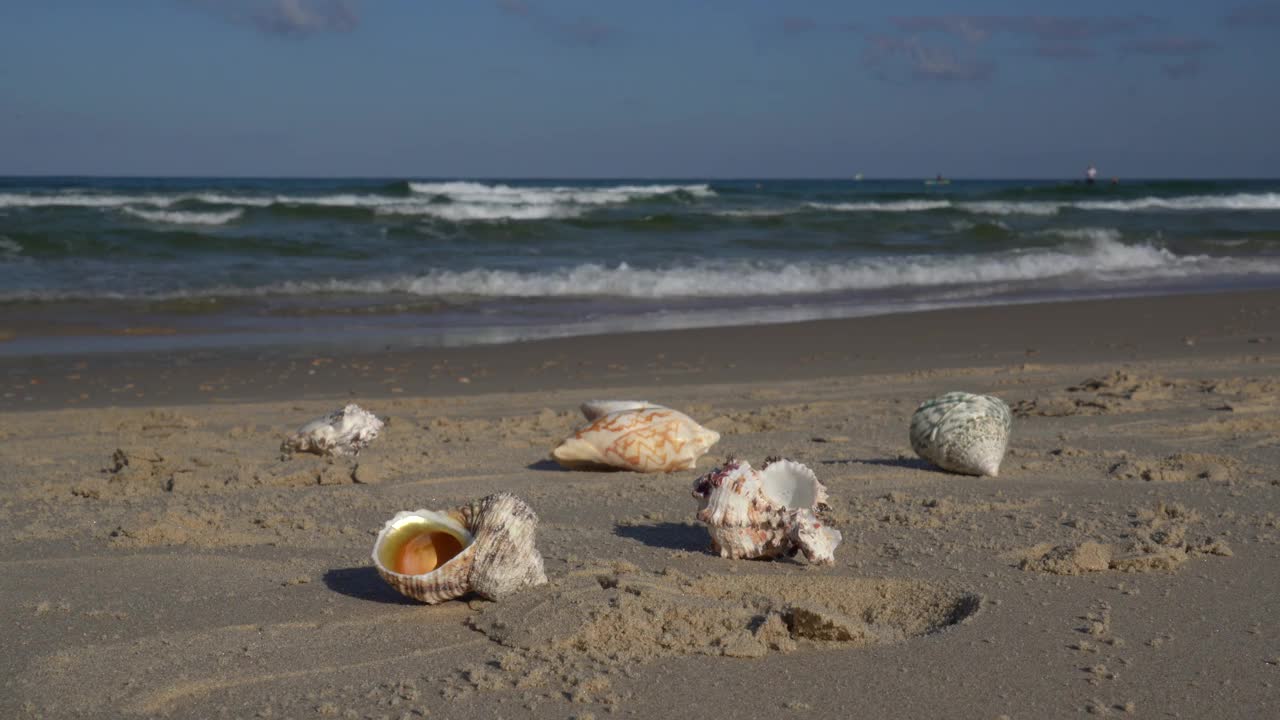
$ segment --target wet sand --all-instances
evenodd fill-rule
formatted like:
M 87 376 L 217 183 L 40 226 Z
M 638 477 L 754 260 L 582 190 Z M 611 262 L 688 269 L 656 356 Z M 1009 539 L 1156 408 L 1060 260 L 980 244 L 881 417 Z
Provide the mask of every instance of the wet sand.
M 4 717 L 404 717 L 809 716 L 1035 718 L 1096 714 L 1129 717 L 1268 717 L 1280 707 L 1280 564 L 1280 352 L 1280 292 L 1255 292 L 965 310 L 787 325 L 636 334 L 445 350 L 327 351 L 296 349 L 4 359 L 0 433 L 0 556 L 6 641 L 0 711 Z M 448 508 L 499 490 L 518 494 L 536 509 L 549 584 L 497 604 L 474 598 L 425 607 L 394 595 L 369 567 L 372 537 L 397 509 Z M 778 454 L 806 463 L 830 489 L 832 522 L 845 534 L 833 565 L 725 560 L 711 553 L 690 492 L 694 478 L 730 456 L 759 461 Z M 546 460 L 549 449 L 581 423 L 576 404 L 595 397 L 641 398 L 681 409 L 723 436 L 695 470 L 662 475 L 563 471 Z M 1015 410 L 1013 441 L 998 479 L 945 474 L 914 458 L 906 437 L 907 420 L 918 401 L 952 389 L 996 394 Z M 280 439 L 303 422 L 351 400 L 389 420 L 385 433 L 357 458 L 281 457 Z
M 128 350 L 130 338 L 145 346 L 147 335 L 120 338 L 120 352 L 9 357 L 0 354 L 0 411 L 70 407 L 136 406 L 334 398 L 431 397 L 632 386 L 651 387 L 771 381 L 1017 363 L 1075 363 L 1212 356 L 1260 350 L 1276 333 L 1279 291 L 1264 291 L 978 308 L 812 322 L 579 337 L 493 346 L 419 349 L 391 346 L 371 350 L 344 346 L 339 334 L 328 345 L 153 352 Z

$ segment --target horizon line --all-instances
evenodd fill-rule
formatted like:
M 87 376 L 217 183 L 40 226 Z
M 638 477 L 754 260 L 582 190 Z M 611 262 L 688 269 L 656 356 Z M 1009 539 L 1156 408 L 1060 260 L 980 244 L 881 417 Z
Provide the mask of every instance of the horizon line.
M 385 175 L 271 175 L 238 174 L 224 175 L 200 174 L 105 174 L 83 173 L 33 173 L 29 174 L 0 174 L 0 180 L 47 179 L 133 180 L 144 179 L 175 180 L 365 180 L 404 181 L 619 181 L 625 180 L 734 182 L 739 181 L 903 181 L 936 179 L 937 175 L 924 174 L 869 176 L 839 175 L 790 176 L 776 175 L 742 176 L 654 175 L 444 175 L 439 176 Z M 1103 185 L 1112 178 L 1133 181 L 1203 181 L 1278 180 L 1280 176 L 1248 175 L 1231 176 L 1185 175 L 1133 175 L 1129 176 L 1111 175 L 1100 181 Z M 953 182 L 978 181 L 1058 181 L 1081 182 L 1082 176 L 1045 175 L 1041 176 L 1002 175 L 984 176 L 961 176 L 941 175 L 943 179 Z

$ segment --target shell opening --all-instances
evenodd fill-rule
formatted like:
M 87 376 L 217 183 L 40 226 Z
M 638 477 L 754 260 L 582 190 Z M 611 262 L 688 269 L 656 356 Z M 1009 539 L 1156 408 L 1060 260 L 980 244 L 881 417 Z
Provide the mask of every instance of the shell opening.
M 379 548 L 378 559 L 382 566 L 398 574 L 413 576 L 427 574 L 446 564 L 472 543 L 472 539 L 465 529 L 451 527 L 446 524 L 419 517 L 412 517 L 392 528 Z
M 814 508 L 818 502 L 818 491 L 816 479 L 793 468 L 790 462 L 785 461 L 771 464 L 761 472 L 762 488 L 767 497 L 780 506 L 788 508 Z
M 397 560 L 394 570 L 400 574 L 411 575 L 419 575 L 428 573 L 457 555 L 462 549 L 461 542 L 451 534 L 435 531 L 429 531 L 414 537 L 404 544 L 397 556 Z

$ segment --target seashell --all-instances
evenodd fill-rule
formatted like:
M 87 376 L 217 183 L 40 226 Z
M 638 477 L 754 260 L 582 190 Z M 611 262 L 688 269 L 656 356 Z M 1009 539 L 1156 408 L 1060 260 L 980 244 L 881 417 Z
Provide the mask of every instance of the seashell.
M 356 455 L 377 437 L 384 424 L 382 420 L 354 404 L 349 404 L 342 408 L 305 424 L 283 441 L 281 451 L 293 453 L 304 452 L 326 455 Z
M 703 427 L 682 413 L 665 407 L 649 406 L 643 408 L 620 410 L 599 417 L 564 441 L 552 453 L 552 458 L 568 469 L 592 469 L 610 467 L 641 472 L 669 472 L 694 468 L 698 458 L 720 439 L 719 433 Z
M 593 421 L 605 415 L 626 410 L 635 410 L 649 408 L 662 408 L 662 406 L 643 401 L 617 400 L 591 400 L 580 405 L 580 409 L 586 420 Z
M 719 468 L 698 478 L 693 487 L 693 496 L 699 499 L 698 519 L 708 525 L 714 548 L 722 557 L 761 559 L 802 552 L 810 562 L 828 564 L 834 562 L 834 551 L 842 539 L 841 533 L 823 522 L 817 515 L 825 506 L 828 493 L 811 469 L 796 461 L 770 458 L 758 471 L 745 461 L 730 460 Z
M 809 562 L 816 564 L 834 564 L 834 550 L 842 540 L 842 533 L 825 523 L 810 509 L 801 509 L 793 512 L 788 533 L 788 538 L 794 546 L 801 551 Z
M 490 600 L 499 600 L 525 588 L 547 583 L 543 560 L 535 545 L 536 515 L 528 505 L 514 495 L 499 493 L 447 512 L 424 510 L 399 512 L 384 525 L 374 544 L 372 558 L 379 575 L 400 593 L 429 604 L 435 604 L 473 592 Z
M 923 402 L 913 414 L 910 427 L 910 441 L 915 452 L 922 458 L 945 470 L 965 474 L 996 477 L 1007 447 L 1011 423 L 1011 414 L 1007 405 L 997 397 L 958 392 L 950 392 Z

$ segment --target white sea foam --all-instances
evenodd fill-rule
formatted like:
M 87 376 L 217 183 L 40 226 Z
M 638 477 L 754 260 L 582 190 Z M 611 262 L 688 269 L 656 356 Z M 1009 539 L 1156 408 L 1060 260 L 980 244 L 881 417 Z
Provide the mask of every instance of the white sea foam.
M 377 208 L 391 206 L 408 202 L 406 198 L 400 198 L 376 195 L 347 194 L 341 194 L 314 196 L 301 196 L 279 195 L 274 198 L 273 204 L 297 206 L 309 206 L 355 208 Z
M 95 208 L 166 207 L 182 202 L 249 207 L 263 207 L 275 204 L 297 207 L 305 206 L 371 209 L 388 213 L 429 216 L 454 221 L 531 220 L 574 217 L 593 207 L 624 204 L 633 200 L 666 196 L 681 193 L 700 198 L 712 197 L 716 193 L 706 184 L 659 184 L 647 185 L 523 187 L 472 182 L 446 182 L 442 183 L 410 183 L 414 196 L 402 197 L 374 194 L 341 193 L 318 195 L 258 195 L 211 192 L 139 195 L 79 193 L 0 193 L 0 208 L 71 207 Z M 448 202 L 431 202 L 434 197 Z
M 1215 196 L 1148 197 L 1125 200 L 1106 200 L 1067 202 L 1063 201 L 981 201 L 959 202 L 917 199 L 880 202 L 808 203 L 814 209 L 850 212 L 915 212 L 951 208 L 976 214 L 1053 216 L 1068 208 L 1092 211 L 1137 212 L 1157 210 L 1184 211 L 1220 210 L 1227 211 L 1263 211 L 1280 210 L 1280 192 Z
M 526 272 L 486 269 L 462 271 L 435 271 L 422 275 L 372 280 L 283 283 L 261 291 L 290 294 L 324 292 L 403 293 L 426 296 L 539 297 L 600 296 L 634 298 L 778 296 L 908 287 L 922 287 L 1026 281 L 1074 275 L 1097 280 L 1119 277 L 1169 277 L 1239 271 L 1251 267 L 1260 272 L 1280 272 L 1280 262 L 1250 264 L 1204 256 L 1181 256 L 1151 244 L 1128 245 L 1100 238 L 1092 242 L 1048 249 L 1029 249 L 995 254 L 948 256 L 926 255 L 869 258 L 841 263 L 740 261 L 708 261 L 660 269 L 634 268 L 625 263 L 613 267 L 592 263 L 552 271 Z
M 941 256 L 913 256 L 865 259 L 837 264 L 826 263 L 704 262 L 687 266 L 653 269 L 587 264 L 547 272 L 517 272 L 501 270 L 437 271 L 422 275 L 373 280 L 288 283 L 274 287 L 285 294 L 333 292 L 401 293 L 428 296 L 535 297 L 597 296 L 652 299 L 675 297 L 734 297 L 796 295 L 907 287 L 922 287 L 1027 281 L 1074 275 L 1101 281 L 1120 278 L 1169 277 L 1244 272 L 1280 272 L 1280 262 L 1262 263 L 1179 255 L 1149 244 L 1127 245 L 1107 239 L 1076 246 L 985 255 Z
M 633 200 L 685 194 L 701 199 L 717 196 L 708 184 L 665 184 L 605 186 L 518 186 L 461 181 L 432 183 L 410 183 L 411 196 L 345 193 L 317 195 L 258 195 L 242 193 L 202 192 L 123 194 L 84 192 L 0 193 L 0 208 L 31 208 L 52 207 L 113 208 L 126 207 L 166 208 L 180 202 L 247 207 L 275 205 L 366 208 L 405 214 L 427 215 L 456 221 L 574 217 L 595 207 L 624 204 Z M 950 209 L 984 215 L 1055 215 L 1066 209 L 1119 212 L 1181 211 L 1280 211 L 1280 193 L 1240 193 L 1231 195 L 1207 195 L 1168 197 L 1148 197 L 1120 200 L 1038 201 L 967 201 L 919 198 L 902 200 L 807 203 L 805 207 L 822 211 L 907 213 Z M 793 210 L 772 209 L 711 209 L 714 214 L 735 216 L 782 214 Z M 453 205 L 468 209 L 449 211 L 424 210 L 427 205 Z M 553 208 L 546 214 L 528 209 L 538 207 Z
M 982 226 L 992 226 L 1005 231 L 1012 231 L 1011 226 L 1001 220 L 987 219 L 976 221 L 964 219 L 960 220 L 955 220 L 950 223 L 951 229 L 958 232 L 970 231 Z
M 23 249 L 22 245 L 13 239 L 6 236 L 0 235 L 0 256 L 17 256 L 21 254 Z
M 413 192 L 426 195 L 444 197 L 454 202 L 476 204 L 527 205 L 558 205 L 567 203 L 581 205 L 598 205 L 621 204 L 632 200 L 684 193 L 697 197 L 711 197 L 716 194 L 707 184 L 679 185 L 570 186 L 533 187 L 458 181 L 459 182 L 421 183 L 415 182 L 408 184 Z
M 414 215 L 438 218 L 454 222 L 482 221 L 561 219 L 575 217 L 583 213 L 582 209 L 569 206 L 541 205 L 525 206 L 468 204 L 418 203 L 416 204 L 398 204 L 379 207 L 377 213 L 387 215 Z
M 953 206 L 950 201 L 942 200 L 913 200 L 878 202 L 807 203 L 808 206 L 815 209 L 842 212 L 911 212 L 928 211 L 949 208 Z
M 24 207 L 28 208 L 49 207 L 75 207 L 100 208 L 121 207 L 127 205 L 146 205 L 160 207 L 166 207 L 178 201 L 178 197 L 165 195 L 126 195 L 71 193 L 46 194 L 0 193 L 0 207 Z
M 384 214 L 428 216 L 454 222 L 558 219 L 577 217 L 595 207 L 624 204 L 633 200 L 683 193 L 698 197 L 708 197 L 716 195 L 708 185 L 648 185 L 519 187 L 507 185 L 459 181 L 434 183 L 410 183 L 410 188 L 417 197 L 380 204 L 377 212 Z
M 794 210 L 782 209 L 725 209 L 712 211 L 710 214 L 723 217 L 744 217 L 748 218 L 763 217 L 775 217 L 790 214 L 795 212 Z
M 1119 243 L 1122 238 L 1122 232 L 1116 228 L 1096 227 L 1082 227 L 1080 228 L 1050 228 L 1034 233 L 1036 236 L 1061 238 L 1071 240 L 1085 241 L 1099 243 Z
M 124 206 L 123 213 L 151 222 L 166 224 L 199 225 L 219 225 L 231 222 L 239 218 L 243 213 L 243 209 L 235 209 L 224 211 L 203 212 L 185 211 L 143 210 Z
M 208 204 L 231 205 L 237 205 L 253 207 L 266 207 L 276 202 L 278 198 L 248 195 L 231 195 L 220 193 L 199 193 L 195 194 L 182 196 L 178 199 L 193 200 Z
M 581 298 L 604 297 L 642 299 L 798 296 L 893 289 L 931 289 L 963 292 L 965 288 L 1015 287 L 1055 278 L 1068 278 L 1075 288 L 1104 288 L 1110 283 L 1155 279 L 1204 278 L 1265 274 L 1280 275 L 1280 260 L 1181 256 L 1149 243 L 1127 244 L 1100 238 L 1086 242 L 1071 242 L 1063 246 L 955 256 L 921 255 L 867 258 L 839 263 L 764 261 L 703 261 L 661 268 L 636 268 L 624 263 L 614 266 L 592 263 L 545 271 L 513 271 L 483 268 L 463 271 L 436 270 L 416 275 L 310 281 L 287 281 L 254 287 L 218 287 L 145 296 L 151 298 L 223 297 L 349 293 L 378 295 L 403 294 L 431 297 L 519 298 Z M 114 291 L 85 294 L 79 291 L 0 293 L 0 300 L 29 299 L 49 300 L 94 297 L 124 298 L 130 294 Z
M 1063 205 L 1062 203 L 1045 202 L 1041 201 L 1020 202 L 981 201 L 983 202 L 968 202 L 959 204 L 957 208 L 973 213 L 997 215 L 1012 215 L 1016 214 L 1025 215 L 1047 216 L 1057 214 Z
M 1280 210 L 1280 193 L 1267 193 L 1249 194 L 1248 193 L 1224 196 L 1188 196 L 1167 198 L 1149 197 L 1130 200 L 1096 201 L 1084 201 L 1075 203 L 1075 207 L 1087 210 L 1132 211 L 1153 210 L 1236 210 L 1255 211 Z

